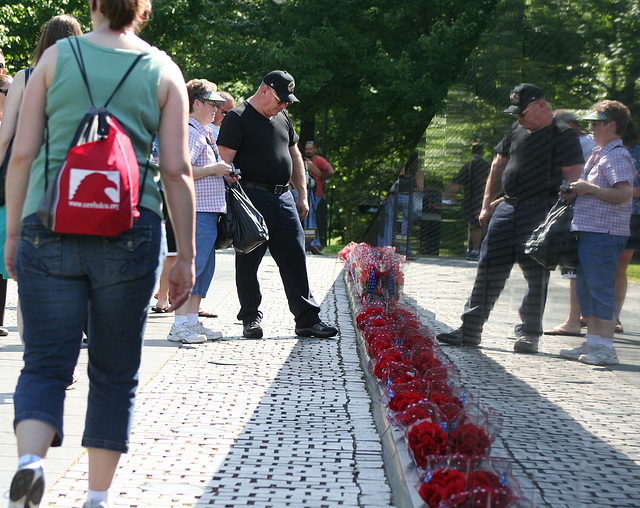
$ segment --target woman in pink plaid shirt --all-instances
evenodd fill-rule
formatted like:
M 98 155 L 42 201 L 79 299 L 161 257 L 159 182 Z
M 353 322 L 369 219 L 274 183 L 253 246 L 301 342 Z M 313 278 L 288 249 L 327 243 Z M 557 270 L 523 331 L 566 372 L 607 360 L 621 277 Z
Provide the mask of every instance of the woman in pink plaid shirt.
M 621 139 L 632 119 L 627 107 L 618 101 L 606 100 L 593 105 L 594 111 L 584 119 L 591 122 L 593 136 L 597 145 L 585 166 L 580 179 L 571 184 L 571 191 L 577 195 L 571 229 L 578 232 L 580 267 L 577 274 L 576 287 L 582 315 L 586 317 L 588 329 L 587 340 L 578 348 L 560 351 L 561 356 L 593 365 L 611 365 L 620 363 L 612 343 L 616 319 L 615 278 L 619 256 L 625 246 L 630 233 L 629 228 L 634 177 L 634 164 Z
M 231 174 L 231 166 L 221 159 L 209 125 L 213 120 L 217 107 L 217 102 L 225 102 L 224 98 L 217 93 L 217 86 L 212 82 L 202 79 L 193 79 L 186 84 L 189 98 L 189 124 L 188 137 L 190 158 L 193 169 L 196 203 L 196 257 L 195 262 L 196 280 L 191 296 L 184 305 L 175 310 L 175 321 L 167 338 L 170 341 L 184 343 L 200 343 L 221 338 L 223 333 L 206 328 L 197 316 L 201 301 L 206 296 L 215 270 L 215 243 L 217 236 L 217 223 L 219 214 L 226 212 L 225 188 L 223 177 Z

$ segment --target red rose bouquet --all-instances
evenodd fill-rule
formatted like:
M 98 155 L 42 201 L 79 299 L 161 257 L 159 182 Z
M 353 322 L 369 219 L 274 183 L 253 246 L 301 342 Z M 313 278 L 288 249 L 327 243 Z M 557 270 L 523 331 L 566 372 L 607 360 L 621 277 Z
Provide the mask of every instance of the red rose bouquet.
M 456 426 L 451 432 L 449 439 L 450 454 L 459 454 L 473 456 L 484 456 L 489 454 L 491 445 L 491 441 L 485 430 L 471 423 Z
M 429 508 L 438 508 L 440 502 L 447 499 L 456 494 L 463 493 L 466 489 L 466 478 L 465 473 L 454 469 L 440 469 L 432 473 L 428 481 L 426 481 L 419 487 L 419 495 L 425 502 Z
M 466 508 L 471 507 L 494 508 L 508 508 L 515 505 L 524 498 L 521 490 L 517 482 L 511 473 L 511 466 L 508 460 L 484 457 L 471 459 L 468 466 L 467 483 L 465 492 L 455 494 L 440 502 L 437 508 Z
M 416 464 L 421 468 L 425 468 L 427 464 L 427 457 L 431 455 L 445 455 L 447 446 L 447 435 L 437 423 L 427 419 L 428 420 L 420 420 L 411 425 L 408 429 L 407 434 L 407 439 L 410 451 Z
M 405 383 L 395 384 L 391 384 L 386 388 L 384 393 L 388 408 L 389 409 L 396 412 L 405 410 L 408 406 L 427 399 L 430 387 L 428 381 L 420 379 L 415 379 Z
M 378 353 L 377 358 L 371 360 L 371 368 L 373 375 L 377 378 L 386 382 L 388 379 L 388 374 L 386 371 L 390 363 L 391 364 L 400 364 L 404 365 L 404 358 L 402 352 L 394 345 L 384 349 Z
M 399 384 L 408 382 L 413 380 L 419 378 L 418 373 L 409 365 L 403 361 L 391 361 L 386 364 L 382 370 L 382 377 L 380 379 L 386 384 Z
M 463 410 L 463 405 L 459 398 L 453 396 L 435 392 L 432 384 L 432 391 L 430 395 L 430 400 L 435 403 L 443 414 L 444 418 L 449 421 L 455 420 Z
M 439 424 L 442 420 L 441 414 L 437 406 L 433 403 L 427 400 L 422 400 L 413 404 L 406 406 L 405 409 L 399 412 L 393 416 L 393 420 L 400 428 L 405 429 L 417 421 L 427 419 Z
M 468 396 L 465 404 L 464 402 L 464 408 L 455 423 L 457 427 L 465 427 L 469 430 L 468 437 L 472 434 L 480 434 L 472 427 L 481 428 L 483 436 L 479 437 L 480 441 L 484 440 L 484 436 L 488 439 L 489 443 L 493 442 L 499 434 L 504 420 L 499 416 L 489 407 L 479 402 L 474 402 Z M 463 441 L 462 437 L 459 444 L 464 447 Z M 459 453 L 467 453 L 461 451 Z

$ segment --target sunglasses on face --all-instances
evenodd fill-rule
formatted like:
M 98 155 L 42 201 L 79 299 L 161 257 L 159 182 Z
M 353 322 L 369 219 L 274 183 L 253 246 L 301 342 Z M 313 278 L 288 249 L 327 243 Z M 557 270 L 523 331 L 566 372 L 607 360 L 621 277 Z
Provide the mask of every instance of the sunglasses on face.
M 5 95 L 6 96 L 8 92 L 8 89 L 0 89 L 0 93 Z
M 277 100 L 279 106 L 285 105 L 287 106 L 293 103 L 290 102 L 281 100 L 276 91 L 270 87 L 268 85 L 267 87 L 272 93 Z
M 517 114 L 517 117 L 521 119 L 524 119 L 527 113 L 529 112 L 533 105 L 537 103 L 537 101 L 532 101 L 525 109 L 525 110 L 520 113 Z

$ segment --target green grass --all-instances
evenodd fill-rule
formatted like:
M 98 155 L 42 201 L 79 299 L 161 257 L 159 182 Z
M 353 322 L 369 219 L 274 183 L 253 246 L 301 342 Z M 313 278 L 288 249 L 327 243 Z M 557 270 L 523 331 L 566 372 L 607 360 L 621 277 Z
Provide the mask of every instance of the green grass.
M 640 262 L 634 261 L 628 266 L 627 271 L 627 276 L 629 280 L 640 281 Z

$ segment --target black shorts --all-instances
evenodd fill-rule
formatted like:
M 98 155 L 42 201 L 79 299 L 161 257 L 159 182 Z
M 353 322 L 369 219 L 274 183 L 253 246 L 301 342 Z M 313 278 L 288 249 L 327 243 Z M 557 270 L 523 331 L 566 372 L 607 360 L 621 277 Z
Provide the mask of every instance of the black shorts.
M 163 191 L 160 192 L 162 199 L 162 206 L 165 223 L 165 228 L 168 251 L 168 255 L 175 255 L 177 252 L 177 246 L 173 229 Z
M 640 215 L 632 214 L 630 222 L 630 236 L 627 242 L 625 249 L 629 249 L 640 250 Z

